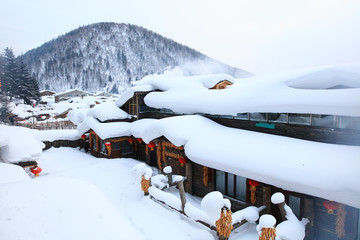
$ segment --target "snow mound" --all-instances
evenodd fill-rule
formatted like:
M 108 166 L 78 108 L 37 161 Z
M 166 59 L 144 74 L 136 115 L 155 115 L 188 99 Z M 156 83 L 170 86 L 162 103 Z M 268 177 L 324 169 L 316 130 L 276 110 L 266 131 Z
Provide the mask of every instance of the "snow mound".
M 26 173 L 22 167 L 16 165 L 3 163 L 0 162 L 0 177 L 1 175 L 0 181 L 0 185 L 2 184 L 19 181 L 25 180 L 29 180 L 31 178 Z
M 8 139 L 5 144 L 1 140 L 1 144 L 4 144 L 1 148 L 0 155 L 0 160 L 7 163 L 15 163 L 29 161 L 37 161 L 40 159 L 42 151 L 44 144 L 39 141 L 35 139 L 34 134 L 35 130 L 30 129 L 21 127 L 11 127 L 3 125 L 0 125 L 0 131 L 3 139 L 5 138 Z
M 274 193 L 271 198 L 271 202 L 274 204 L 279 204 L 285 201 L 285 196 L 280 192 L 276 192 L 278 193 Z
M 50 239 L 54 240 L 73 239 L 105 239 L 109 240 L 116 239 L 144 239 L 144 237 L 129 223 L 127 219 L 119 214 L 116 209 L 96 186 L 83 181 L 67 178 L 55 178 L 45 177 L 45 178 L 22 182 L 3 185 L 0 186 L 0 229 L 0 239 L 30 239 L 45 240 Z M 25 215 L 28 222 L 23 223 Z M 21 231 L 18 230 L 21 225 Z
M 231 209 L 231 204 L 229 200 L 228 199 L 224 199 L 222 193 L 218 191 L 214 191 L 209 193 L 202 199 L 201 204 L 201 208 L 206 212 L 213 223 L 214 224 L 220 217 L 221 211 L 223 207 L 228 207 L 226 208 Z
M 96 105 L 91 109 L 87 112 L 87 116 L 90 116 L 98 119 L 103 122 L 109 120 L 113 120 L 126 119 L 130 118 L 130 115 L 115 105 L 115 103 L 102 103 L 104 104 Z

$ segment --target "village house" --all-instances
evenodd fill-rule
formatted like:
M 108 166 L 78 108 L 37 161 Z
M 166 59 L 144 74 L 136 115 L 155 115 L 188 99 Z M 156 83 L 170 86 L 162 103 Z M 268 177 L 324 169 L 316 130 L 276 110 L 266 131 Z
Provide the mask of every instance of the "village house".
M 69 90 L 57 93 L 53 95 L 55 98 L 55 102 L 60 102 L 58 101 L 66 100 L 70 98 L 79 97 L 83 98 L 85 96 L 93 96 L 93 94 L 89 92 L 84 91 L 77 89 L 71 89 Z
M 275 216 L 279 223 L 285 219 L 284 214 L 277 209 L 271 206 L 270 196 L 276 192 L 282 192 L 285 196 L 286 202 L 298 218 L 307 218 L 310 222 L 306 227 L 306 239 L 358 239 L 360 230 L 359 209 L 360 190 L 356 183 L 360 181 L 358 171 L 360 167 L 358 159 L 360 152 L 360 97 L 359 82 L 354 80 L 354 70 L 343 67 L 315 69 L 279 75 L 236 80 L 226 75 L 214 75 L 168 79 L 157 76 L 145 78 L 138 85 L 124 93 L 115 104 L 138 121 L 116 121 L 121 117 L 113 118 L 112 122 L 103 121 L 94 115 L 85 120 L 78 129 L 81 134 L 89 134 L 90 149 L 93 155 L 112 157 L 132 156 L 162 170 L 166 166 L 171 166 L 174 173 L 186 177 L 185 190 L 190 193 L 201 197 L 214 190 L 220 191 L 231 200 L 234 211 L 251 205 L 266 206 L 266 212 Z

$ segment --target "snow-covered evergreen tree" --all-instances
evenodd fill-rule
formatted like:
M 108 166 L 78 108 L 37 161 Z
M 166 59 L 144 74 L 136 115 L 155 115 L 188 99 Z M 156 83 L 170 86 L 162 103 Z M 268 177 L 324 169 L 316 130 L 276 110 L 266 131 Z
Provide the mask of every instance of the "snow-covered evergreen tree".
M 25 104 L 29 104 L 30 105 L 32 104 L 31 100 L 33 100 L 37 102 L 40 100 L 39 87 L 37 82 L 35 78 L 32 77 L 28 68 L 24 62 L 24 60 L 22 56 L 20 56 L 17 60 L 17 69 L 18 67 L 17 73 L 18 75 L 16 79 L 17 79 L 18 85 L 18 98 L 23 99 Z
M 4 53 L 5 60 L 4 67 L 4 73 L 2 79 L 2 91 L 11 98 L 19 94 L 18 93 L 18 92 L 16 80 L 17 76 L 18 76 L 17 69 L 16 59 L 12 49 L 8 48 L 5 48 Z

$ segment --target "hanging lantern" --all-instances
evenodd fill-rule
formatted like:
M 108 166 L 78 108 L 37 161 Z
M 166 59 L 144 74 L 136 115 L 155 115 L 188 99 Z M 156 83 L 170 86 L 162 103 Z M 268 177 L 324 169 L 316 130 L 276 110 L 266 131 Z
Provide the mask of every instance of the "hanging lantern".
M 140 143 L 142 143 L 142 138 L 137 138 L 137 141 Z
M 256 202 L 256 187 L 258 187 L 260 183 L 254 180 L 250 179 L 249 178 L 248 182 L 250 186 L 251 198 L 251 200 L 250 198 L 252 204 L 254 205 Z
M 128 141 L 130 144 L 133 144 L 134 139 L 133 138 L 129 138 Z
M 179 158 L 178 160 L 181 164 L 181 166 L 185 166 L 183 165 L 187 163 L 187 159 L 185 158 Z
M 107 150 L 107 154 L 110 155 L 111 155 L 111 142 L 107 141 L 103 144 L 106 146 Z
M 334 210 L 337 210 L 339 208 L 339 204 L 337 202 L 326 200 L 324 200 L 323 205 L 327 210 L 328 215 L 329 214 L 333 214 Z
M 82 136 L 81 134 L 81 137 L 84 141 L 86 139 L 86 135 L 84 133 Z
M 32 169 L 31 167 L 31 172 L 36 176 L 34 177 L 38 177 L 40 172 L 42 171 L 42 168 L 38 167 L 33 167 Z
M 148 146 L 151 150 L 152 151 L 153 151 L 156 145 L 154 144 L 156 143 L 150 142 L 148 145 Z

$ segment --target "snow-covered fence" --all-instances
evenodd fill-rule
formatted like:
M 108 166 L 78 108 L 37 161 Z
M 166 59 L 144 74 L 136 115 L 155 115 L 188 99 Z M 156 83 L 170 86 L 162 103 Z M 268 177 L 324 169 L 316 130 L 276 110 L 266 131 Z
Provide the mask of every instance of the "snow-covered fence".
M 32 121 L 23 121 L 18 122 L 18 125 L 21 126 L 33 129 L 43 130 L 62 129 L 76 129 L 76 127 L 71 121 L 67 120 L 60 120 L 58 121 L 45 121 L 39 122 L 41 121 L 35 122 L 37 121 L 32 122 Z
M 201 202 L 201 208 L 196 207 L 186 201 L 186 197 L 183 183 L 186 179 L 185 177 L 177 175 L 172 175 L 172 170 L 169 166 L 164 168 L 165 175 L 162 174 L 151 176 L 152 172 L 150 168 L 146 164 L 142 163 L 135 166 L 132 170 L 133 175 L 141 183 L 141 187 L 146 196 L 147 194 L 143 188 L 143 180 L 147 179 L 147 183 L 151 183 L 151 186 L 147 188 L 148 194 L 150 198 L 170 208 L 207 227 L 212 230 L 216 231 L 220 240 L 225 240 L 229 238 L 231 232 L 247 222 L 254 223 L 259 219 L 260 212 L 265 209 L 265 206 L 257 208 L 258 207 L 251 206 L 233 213 L 231 211 L 231 204 L 228 199 L 224 199 L 222 194 L 217 191 L 211 192 L 204 197 Z M 173 186 L 177 186 L 180 194 L 180 199 L 172 193 L 164 191 Z

